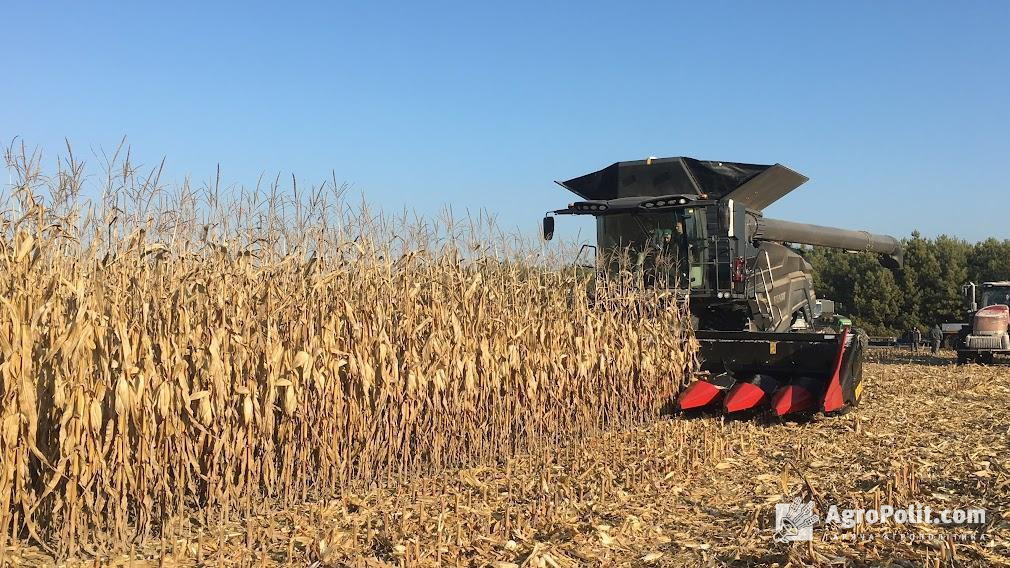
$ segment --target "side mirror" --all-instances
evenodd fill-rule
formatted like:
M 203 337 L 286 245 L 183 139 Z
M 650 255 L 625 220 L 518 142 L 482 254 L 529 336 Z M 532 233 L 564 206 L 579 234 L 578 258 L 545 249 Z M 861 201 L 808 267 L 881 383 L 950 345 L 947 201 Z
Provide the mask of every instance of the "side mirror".
M 542 230 L 543 238 L 546 242 L 552 240 L 554 232 L 554 225 L 555 221 L 554 217 L 550 216 L 544 216 L 542 224 Z

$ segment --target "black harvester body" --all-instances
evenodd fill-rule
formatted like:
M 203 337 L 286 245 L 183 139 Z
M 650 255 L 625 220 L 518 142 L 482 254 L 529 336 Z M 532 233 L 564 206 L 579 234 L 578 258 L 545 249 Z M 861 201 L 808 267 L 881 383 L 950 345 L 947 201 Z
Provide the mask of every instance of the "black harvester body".
M 785 166 L 703 161 L 686 158 L 667 158 L 615 163 L 605 169 L 559 183 L 583 199 L 544 218 L 544 237 L 552 238 L 555 215 L 592 215 L 597 221 L 597 276 L 607 277 L 621 271 L 633 271 L 645 286 L 666 288 L 687 299 L 700 348 L 702 374 L 683 391 L 677 404 L 684 410 L 721 406 L 726 413 L 768 408 L 779 415 L 805 411 L 836 411 L 857 403 L 862 389 L 862 359 L 867 337 L 834 311 L 832 302 L 815 298 L 810 266 L 792 245 L 810 245 L 879 253 L 886 264 L 901 266 L 901 243 L 890 236 L 764 218 L 762 210 L 808 180 Z

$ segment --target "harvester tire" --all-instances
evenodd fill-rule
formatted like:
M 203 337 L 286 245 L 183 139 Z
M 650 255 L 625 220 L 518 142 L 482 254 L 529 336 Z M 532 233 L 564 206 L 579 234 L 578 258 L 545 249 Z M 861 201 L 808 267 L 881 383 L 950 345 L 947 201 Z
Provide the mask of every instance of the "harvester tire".
M 844 398 L 846 408 L 857 406 L 861 398 L 863 387 L 863 365 L 865 352 L 869 341 L 868 337 L 863 330 L 853 330 L 854 336 L 841 370 L 843 374 L 842 378 Z

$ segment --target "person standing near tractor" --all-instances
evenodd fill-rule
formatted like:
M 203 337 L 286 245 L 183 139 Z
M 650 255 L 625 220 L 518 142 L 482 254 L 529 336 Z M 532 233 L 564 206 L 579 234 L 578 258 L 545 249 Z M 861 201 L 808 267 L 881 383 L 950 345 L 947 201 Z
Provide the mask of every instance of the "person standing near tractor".
M 939 324 L 935 324 L 930 331 L 931 349 L 931 353 L 935 355 L 939 352 L 941 345 L 943 337 L 943 333 L 941 328 Z
M 913 328 L 911 334 L 911 349 L 913 353 L 918 352 L 920 345 L 922 341 L 922 336 L 921 331 L 917 326 Z

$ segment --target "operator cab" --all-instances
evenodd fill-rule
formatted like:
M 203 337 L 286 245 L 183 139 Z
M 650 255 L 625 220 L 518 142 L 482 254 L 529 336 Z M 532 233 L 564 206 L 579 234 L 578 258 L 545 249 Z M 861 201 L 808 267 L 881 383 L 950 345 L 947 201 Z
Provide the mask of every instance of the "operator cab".
M 597 246 L 600 256 L 609 273 L 617 273 L 622 269 L 630 269 L 645 280 L 645 285 L 667 288 L 684 288 L 701 286 L 704 281 L 704 274 L 700 267 L 700 253 L 705 247 L 706 226 L 699 210 L 693 207 L 672 210 L 642 213 L 634 212 L 597 216 Z
M 1010 282 L 995 282 L 983 284 L 982 289 L 981 305 L 978 307 L 986 307 L 999 304 L 1010 305 Z
M 732 287 L 728 242 L 723 243 L 722 263 L 714 262 L 712 244 L 727 240 L 716 235 L 734 232 L 719 225 L 718 204 L 695 195 L 669 195 L 654 197 L 636 197 L 571 203 L 567 209 L 549 212 L 558 215 L 594 215 L 597 226 L 597 268 L 611 275 L 627 271 L 641 278 L 647 288 L 659 288 L 704 295 L 710 292 L 715 296 L 717 287 L 729 299 Z M 548 215 L 543 223 L 545 241 L 553 237 L 554 218 Z M 726 218 L 726 222 L 733 225 L 733 220 Z
M 969 312 L 973 313 L 979 309 L 995 305 L 1006 305 L 1010 306 L 1010 281 L 999 281 L 995 282 L 985 282 L 980 285 L 973 283 L 969 283 L 962 287 L 962 291 L 964 295 L 965 307 Z

